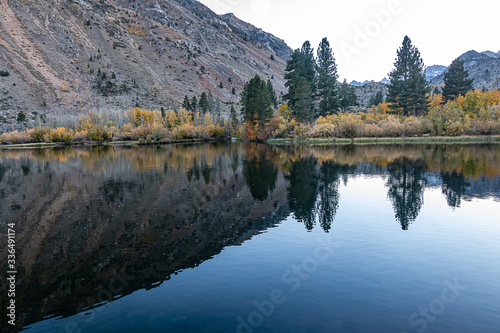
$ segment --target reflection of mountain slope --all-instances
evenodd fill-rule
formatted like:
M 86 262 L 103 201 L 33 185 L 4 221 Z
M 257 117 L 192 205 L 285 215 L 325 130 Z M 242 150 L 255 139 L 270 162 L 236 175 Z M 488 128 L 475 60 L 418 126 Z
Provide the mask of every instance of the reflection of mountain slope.
M 18 242 L 20 267 L 18 304 L 20 320 L 25 324 L 36 322 L 51 314 L 66 316 L 79 312 L 83 308 L 120 295 L 126 295 L 141 288 L 150 288 L 152 284 L 167 279 L 176 271 L 196 266 L 218 254 L 226 246 L 237 245 L 281 221 L 289 214 L 286 199 L 286 185 L 280 173 L 275 188 L 266 200 L 255 201 L 245 184 L 241 163 L 235 165 L 231 155 L 240 155 L 240 151 L 228 151 L 212 158 L 209 151 L 195 150 L 199 178 L 195 171 L 190 180 L 184 170 L 166 166 L 164 170 L 139 172 L 132 170 L 118 160 L 112 170 L 108 168 L 105 153 L 98 162 L 104 167 L 99 171 L 86 172 L 84 160 L 71 160 L 67 163 L 47 162 L 38 159 L 2 160 L 6 170 L 0 187 L 3 195 L 1 213 L 8 217 L 6 222 L 23 221 L 18 223 Z M 19 205 L 22 209 L 12 212 L 12 205 Z M 43 197 L 30 195 L 30 193 L 46 193 Z
M 470 187 L 465 191 L 466 197 L 474 197 L 478 198 L 493 197 L 500 200 L 500 177 L 488 178 L 490 177 L 480 177 L 477 179 L 469 179 Z

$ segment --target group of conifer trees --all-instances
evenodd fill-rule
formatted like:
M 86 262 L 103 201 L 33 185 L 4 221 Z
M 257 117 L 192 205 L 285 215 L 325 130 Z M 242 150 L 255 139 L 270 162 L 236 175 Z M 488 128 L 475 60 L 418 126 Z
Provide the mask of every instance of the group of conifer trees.
M 387 99 L 390 108 L 394 111 L 405 116 L 410 115 L 419 116 L 426 112 L 429 106 L 429 101 L 427 95 L 431 89 L 425 77 L 425 67 L 418 49 L 412 43 L 409 37 L 405 36 L 402 47 L 397 52 L 397 57 L 394 64 L 395 68 L 389 73 L 390 83 L 388 87 L 389 91 Z M 452 63 L 448 70 L 444 75 L 444 86 L 442 92 L 444 102 L 455 99 L 473 89 L 473 80 L 469 78 L 468 72 L 464 67 L 464 62 L 457 57 Z
M 357 105 L 357 100 L 354 88 L 348 85 L 346 81 L 340 86 L 338 80 L 337 67 L 332 49 L 327 38 L 323 38 L 317 49 L 316 58 L 309 41 L 306 41 L 301 48 L 294 51 L 287 63 L 285 78 L 288 92 L 284 97 L 292 111 L 292 115 L 298 120 L 303 121 L 312 121 L 318 117 L 337 112 L 342 109 Z
M 295 50 L 287 62 L 285 78 L 288 91 L 283 98 L 287 103 L 295 120 L 303 122 L 311 122 L 319 117 L 344 111 L 351 107 L 358 105 L 355 89 L 344 81 L 341 85 L 338 81 L 337 67 L 332 49 L 327 38 L 323 38 L 318 47 L 316 57 L 309 41 L 305 42 L 300 49 Z M 412 43 L 409 37 L 405 36 L 401 48 L 397 50 L 397 56 L 393 69 L 389 74 L 390 83 L 388 87 L 387 101 L 393 112 L 406 116 L 411 115 L 420 116 L 429 110 L 429 95 L 431 88 L 425 77 L 425 67 L 419 51 Z M 273 110 L 277 105 L 276 96 L 270 81 L 266 82 L 256 75 L 245 85 L 241 100 L 244 121 L 265 122 L 272 117 Z M 473 80 L 469 78 L 468 71 L 464 69 L 464 62 L 457 58 L 453 62 L 448 70 L 444 75 L 443 102 L 452 100 L 472 89 Z M 371 97 L 374 102 L 381 102 L 384 98 L 380 92 Z

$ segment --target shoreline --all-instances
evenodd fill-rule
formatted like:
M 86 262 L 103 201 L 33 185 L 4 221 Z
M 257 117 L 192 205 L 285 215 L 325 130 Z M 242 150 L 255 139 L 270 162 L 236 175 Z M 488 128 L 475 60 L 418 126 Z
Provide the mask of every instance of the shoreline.
M 268 139 L 265 143 L 276 146 L 285 145 L 353 145 L 404 144 L 476 144 L 480 143 L 493 144 L 500 144 L 500 135 L 494 135 L 490 136 L 469 136 L 447 137 L 443 136 L 417 137 L 400 137 L 366 138 L 356 138 L 352 139 L 342 138 L 308 139 L 294 139 L 290 138 Z M 214 139 L 210 140 L 204 139 L 187 139 L 185 140 L 174 140 L 166 142 L 121 141 L 108 141 L 104 142 L 90 141 L 86 141 L 69 143 L 60 142 L 46 143 L 4 144 L 0 144 L 0 150 L 25 149 L 58 148 L 65 147 L 94 147 L 99 146 L 122 147 L 133 147 L 178 144 L 188 144 L 211 143 L 220 142 L 220 139 Z M 230 137 L 221 141 L 230 142 Z
M 389 144 L 437 144 L 441 143 L 450 144 L 471 143 L 469 144 L 480 143 L 500 143 L 500 135 L 492 135 L 490 136 L 464 136 L 452 137 L 440 136 L 418 137 L 392 137 L 370 138 L 367 137 L 350 139 L 344 138 L 309 139 L 293 139 L 289 138 L 279 139 L 271 139 L 267 140 L 267 143 L 273 145 L 289 145 L 294 144 L 317 145 L 350 145 Z
M 181 144 L 188 144 L 211 143 L 220 142 L 220 139 L 214 139 L 210 140 L 204 139 L 186 139 L 184 140 L 175 140 L 164 142 L 154 142 L 132 141 L 84 141 L 68 143 L 60 142 L 44 143 L 46 142 L 15 144 L 0 144 L 0 151 L 18 149 L 41 149 L 45 148 L 86 147 L 103 147 L 107 146 L 114 147 L 129 147 L 152 146 L 158 145 Z M 221 141 L 230 141 L 230 139 L 224 139 Z

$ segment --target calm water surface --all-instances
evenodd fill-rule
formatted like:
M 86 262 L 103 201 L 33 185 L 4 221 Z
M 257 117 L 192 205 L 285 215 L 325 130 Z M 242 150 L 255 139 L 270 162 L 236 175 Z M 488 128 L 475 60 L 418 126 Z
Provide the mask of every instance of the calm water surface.
M 214 145 L 40 150 L 0 152 L 0 227 L 5 235 L 7 223 L 16 223 L 18 279 L 17 288 L 17 330 L 32 332 L 385 332 L 498 332 L 500 325 L 500 145 L 464 145 L 275 147 L 251 144 Z M 2 281 L 7 271 L 6 246 L 2 244 L 0 262 Z M 1 308 L 7 307 L 6 289 L 2 282 Z M 2 332 L 8 332 L 3 309 Z

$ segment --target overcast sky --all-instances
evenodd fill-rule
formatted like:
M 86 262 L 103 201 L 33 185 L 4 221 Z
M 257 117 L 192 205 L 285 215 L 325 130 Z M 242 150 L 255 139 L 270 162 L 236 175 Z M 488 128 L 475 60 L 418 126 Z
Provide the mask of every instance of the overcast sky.
M 232 12 L 238 17 L 284 40 L 293 49 L 299 48 L 305 40 L 309 40 L 315 49 L 323 37 L 327 37 L 333 49 L 341 81 L 345 78 L 349 81 L 380 80 L 392 70 L 397 50 L 401 45 L 405 35 L 409 36 L 413 43 L 420 50 L 424 63 L 428 66 L 436 64 L 448 66 L 454 59 L 469 50 L 473 49 L 479 52 L 488 50 L 496 52 L 500 51 L 500 18 L 499 14 L 500 4 L 495 0 L 456 1 L 446 0 L 333 0 L 326 1 L 310 0 L 200 0 L 218 14 Z

